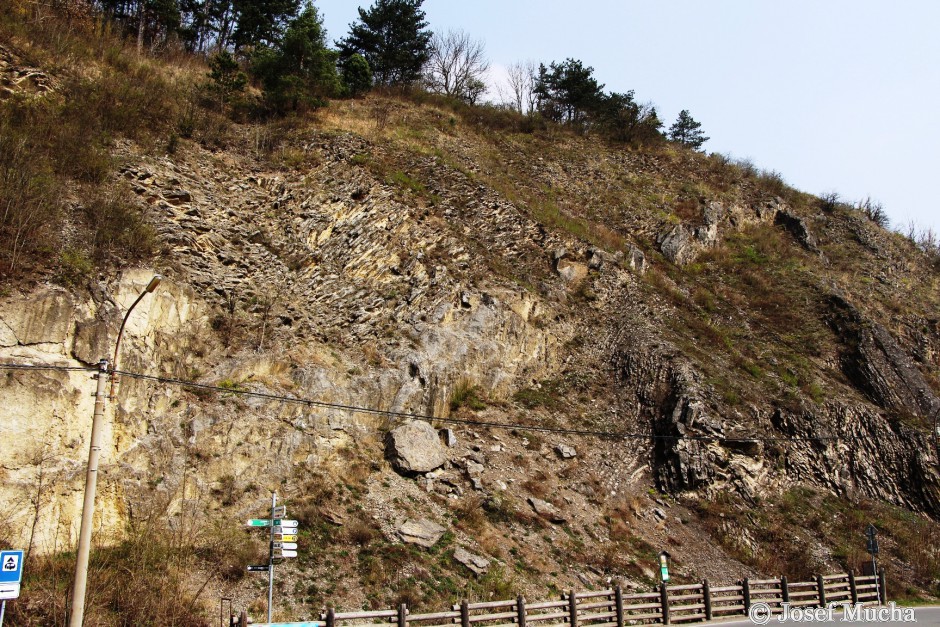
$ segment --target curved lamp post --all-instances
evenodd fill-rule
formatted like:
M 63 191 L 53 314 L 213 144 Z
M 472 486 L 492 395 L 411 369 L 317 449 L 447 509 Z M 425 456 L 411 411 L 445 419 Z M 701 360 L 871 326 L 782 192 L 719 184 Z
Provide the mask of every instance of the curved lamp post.
M 109 363 L 107 359 L 102 359 L 99 363 L 99 367 L 93 420 L 82 513 L 72 597 L 73 601 L 69 627 L 82 627 L 84 614 L 88 566 L 89 561 L 96 489 L 98 465 L 101 445 L 101 425 L 104 414 L 106 398 L 105 391 L 106 378 L 109 371 Z M 133 309 L 145 295 L 154 291 L 162 279 L 161 275 L 155 275 L 128 310 L 122 322 L 116 343 L 113 364 L 117 363 L 118 351 L 124 327 Z M 110 370 L 112 375 L 111 396 L 114 390 L 114 366 Z
M 109 398 L 113 399 L 115 392 L 115 384 L 117 377 L 115 373 L 117 367 L 120 343 L 122 338 L 124 328 L 133 310 L 146 294 L 154 292 L 162 280 L 162 275 L 155 275 L 127 311 L 123 320 L 117 336 L 111 370 L 112 374 Z

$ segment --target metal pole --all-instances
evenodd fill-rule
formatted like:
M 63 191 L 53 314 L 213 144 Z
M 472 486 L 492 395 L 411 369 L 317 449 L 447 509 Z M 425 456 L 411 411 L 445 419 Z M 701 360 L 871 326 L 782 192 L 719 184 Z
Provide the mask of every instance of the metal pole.
M 276 492 L 272 492 L 271 513 L 270 539 L 269 542 L 269 583 L 268 596 L 267 619 L 269 625 L 272 621 L 272 610 L 273 590 L 274 570 L 273 553 L 275 509 L 277 502 Z
M 73 602 L 69 627 L 82 627 L 84 614 L 87 578 L 93 522 L 98 467 L 101 445 L 101 431 L 106 399 L 105 389 L 109 362 L 103 358 L 99 363 L 99 368 L 96 393 L 84 497 L 72 598 Z
M 4 599 L 0 605 L 0 627 L 2 627 L 5 613 L 5 606 L 6 602 Z

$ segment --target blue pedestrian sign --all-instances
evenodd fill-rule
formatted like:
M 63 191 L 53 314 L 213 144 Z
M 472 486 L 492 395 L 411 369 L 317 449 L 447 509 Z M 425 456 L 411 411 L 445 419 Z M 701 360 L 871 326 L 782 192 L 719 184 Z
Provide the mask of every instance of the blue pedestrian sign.
M 0 551 L 0 583 L 20 583 L 22 578 L 23 550 L 9 550 L 7 551 Z

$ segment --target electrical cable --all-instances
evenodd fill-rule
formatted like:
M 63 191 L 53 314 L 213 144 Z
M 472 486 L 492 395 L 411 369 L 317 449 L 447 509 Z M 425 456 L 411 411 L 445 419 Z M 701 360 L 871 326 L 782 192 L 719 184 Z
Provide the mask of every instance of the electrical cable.
M 205 384 L 173 378 L 120 370 L 112 370 L 111 374 L 142 380 L 226 394 L 237 395 L 355 413 L 401 418 L 485 428 L 489 428 L 598 438 L 612 440 L 657 440 L 747 444 L 757 442 L 829 442 L 861 439 L 861 436 L 830 435 L 808 436 L 742 436 L 736 437 L 701 435 L 676 435 L 582 429 L 465 419 L 382 409 L 290 396 Z M 95 367 L 39 366 L 23 364 L 12 364 L 0 363 L 0 370 L 21 370 L 98 371 Z
M 771 442 L 796 441 L 827 441 L 845 439 L 841 436 L 783 437 L 770 436 L 742 437 L 671 435 L 661 434 L 606 431 L 557 427 L 454 418 L 408 412 L 380 409 L 266 393 L 227 387 L 215 386 L 170 378 L 124 371 L 115 371 L 116 374 L 133 378 L 218 392 L 299 404 L 310 406 L 374 415 L 421 420 L 429 422 L 435 421 L 439 423 L 523 431 L 592 437 L 607 439 L 664 440 L 681 440 L 711 442 L 751 443 L 756 441 Z

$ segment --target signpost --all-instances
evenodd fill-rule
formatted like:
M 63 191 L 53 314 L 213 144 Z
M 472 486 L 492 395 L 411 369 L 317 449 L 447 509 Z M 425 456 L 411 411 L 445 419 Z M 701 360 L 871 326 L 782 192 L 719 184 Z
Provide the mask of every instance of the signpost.
M 669 581 L 670 579 L 668 567 L 668 561 L 670 554 L 666 551 L 662 551 L 659 555 L 660 570 L 661 576 L 661 581 L 664 583 Z
M 0 601 L 0 627 L 2 627 L 5 610 L 6 601 L 18 598 L 20 593 L 20 588 L 22 577 L 23 556 L 24 552 L 21 550 L 10 550 L 6 551 L 0 551 Z
M 247 565 L 248 572 L 267 572 L 269 580 L 267 615 L 267 626 L 274 627 L 281 625 L 301 626 L 306 625 L 320 627 L 318 623 L 293 623 L 275 624 L 271 623 L 273 608 L 273 588 L 275 559 L 294 558 L 298 556 L 297 545 L 299 521 L 286 519 L 287 513 L 285 505 L 277 505 L 277 494 L 272 492 L 270 519 L 249 519 L 245 522 L 248 528 L 261 528 L 269 530 L 269 560 L 267 565 Z
M 879 552 L 879 548 L 877 538 L 877 529 L 873 524 L 869 524 L 865 532 L 867 539 L 867 550 L 871 556 L 872 564 L 872 573 L 874 580 L 876 591 L 879 592 L 879 599 L 881 599 L 880 592 L 878 588 L 879 579 L 878 574 L 876 558 Z

